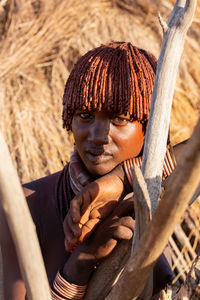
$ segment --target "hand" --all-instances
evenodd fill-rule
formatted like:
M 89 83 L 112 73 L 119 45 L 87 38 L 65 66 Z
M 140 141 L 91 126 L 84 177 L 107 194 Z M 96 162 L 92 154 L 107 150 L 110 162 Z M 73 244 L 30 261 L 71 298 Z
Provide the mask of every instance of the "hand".
M 111 213 L 117 204 L 123 197 L 124 188 L 122 180 L 119 176 L 114 173 L 110 173 L 93 182 L 88 185 L 71 201 L 69 210 L 63 224 L 65 235 L 65 246 L 68 251 L 72 248 L 74 244 L 78 242 L 82 242 L 90 235 L 97 225 L 97 224 Z
M 127 240 L 131 239 L 133 234 L 134 228 L 134 221 L 131 216 L 126 216 L 133 211 L 133 198 L 129 198 L 118 203 L 117 207 L 114 210 L 105 220 L 101 222 L 95 230 L 86 241 L 76 247 L 64 267 L 63 272 L 64 277 L 69 281 L 78 284 L 82 285 L 87 284 L 95 265 L 110 254 L 113 250 L 117 244 L 118 240 L 123 239 Z
M 133 197 L 126 199 L 119 202 L 112 213 L 102 222 L 98 226 L 95 230 L 85 242 L 85 249 L 99 261 L 100 261 L 109 255 L 115 247 L 117 243 L 117 241 L 122 239 L 129 240 L 133 237 L 134 227 L 135 222 L 131 215 L 133 213 L 134 207 L 133 201 Z

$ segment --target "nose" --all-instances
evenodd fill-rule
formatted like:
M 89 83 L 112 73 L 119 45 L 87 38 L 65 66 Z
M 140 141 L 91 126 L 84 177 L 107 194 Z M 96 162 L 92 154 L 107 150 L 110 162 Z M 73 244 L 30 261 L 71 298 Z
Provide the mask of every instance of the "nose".
M 109 140 L 109 134 L 110 124 L 108 120 L 95 120 L 92 125 L 91 125 L 89 134 L 88 139 L 91 142 L 97 145 L 99 145 L 108 144 Z

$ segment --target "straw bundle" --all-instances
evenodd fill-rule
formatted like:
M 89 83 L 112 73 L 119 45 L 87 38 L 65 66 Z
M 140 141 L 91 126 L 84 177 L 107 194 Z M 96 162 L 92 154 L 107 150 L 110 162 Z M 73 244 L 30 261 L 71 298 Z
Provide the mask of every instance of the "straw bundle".
M 0 106 L 1 110 L 0 127 L 8 144 L 20 177 L 23 182 L 42 176 L 60 169 L 71 153 L 71 137 L 62 129 L 61 114 L 61 104 L 64 85 L 68 75 L 78 57 L 93 47 L 111 40 L 124 40 L 129 41 L 138 46 L 148 49 L 158 56 L 161 42 L 161 31 L 156 16 L 156 8 L 155 1 L 146 0 L 140 1 L 105 1 L 95 0 L 91 1 L 75 0 L 64 1 L 60 0 L 51 1 L 9 0 L 0 0 L 0 30 L 2 34 L 0 42 Z M 173 141 L 179 141 L 189 136 L 194 125 L 199 107 L 199 89 L 198 85 L 200 78 L 199 68 L 200 60 L 198 53 L 199 38 L 197 34 L 199 27 L 198 18 L 190 32 L 178 82 L 172 117 L 172 129 Z M 166 18 L 166 11 L 170 12 L 172 5 L 170 1 L 162 1 L 158 8 Z

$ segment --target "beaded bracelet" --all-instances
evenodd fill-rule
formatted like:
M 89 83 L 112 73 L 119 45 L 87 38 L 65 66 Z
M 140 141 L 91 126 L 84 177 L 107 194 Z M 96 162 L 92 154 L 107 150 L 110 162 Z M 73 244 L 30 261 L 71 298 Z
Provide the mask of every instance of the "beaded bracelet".
M 86 285 L 82 286 L 70 283 L 61 276 L 60 271 L 58 271 L 53 284 L 53 288 L 51 291 L 52 299 L 55 300 L 61 300 L 65 299 L 74 300 L 79 300 L 83 299 L 86 289 L 87 286 Z
M 141 157 L 137 157 L 135 158 L 129 159 L 123 162 L 124 166 L 125 173 L 129 182 L 130 186 L 133 186 L 132 179 L 133 179 L 132 175 L 133 167 L 136 165 L 140 167 L 141 167 L 142 163 L 142 157 L 140 156 Z
M 163 169 L 162 180 L 164 180 L 171 174 L 174 169 L 176 165 L 176 161 L 174 155 L 172 146 L 169 144 L 167 147 L 163 165 Z M 129 159 L 123 162 L 125 173 L 129 182 L 131 186 L 133 186 L 132 179 L 133 181 L 132 173 L 134 165 L 141 167 L 142 163 L 142 156 L 134 158 L 130 159 Z

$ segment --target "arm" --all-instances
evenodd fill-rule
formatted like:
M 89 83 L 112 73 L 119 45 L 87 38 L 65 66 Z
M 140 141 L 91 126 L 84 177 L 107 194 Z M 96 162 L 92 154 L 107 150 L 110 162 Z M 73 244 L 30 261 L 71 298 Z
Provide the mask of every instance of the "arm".
M 110 254 L 117 244 L 119 239 L 129 239 L 132 237 L 134 226 L 134 222 L 131 217 L 127 216 L 133 209 L 133 199 L 128 199 L 120 202 L 112 213 L 101 223 L 95 231 L 96 232 L 91 235 L 87 241 L 77 246 L 62 270 L 62 274 L 64 278 L 66 278 L 68 282 L 72 282 L 78 285 L 86 285 L 90 279 L 91 276 L 94 270 L 96 263 L 101 263 L 102 260 Z

